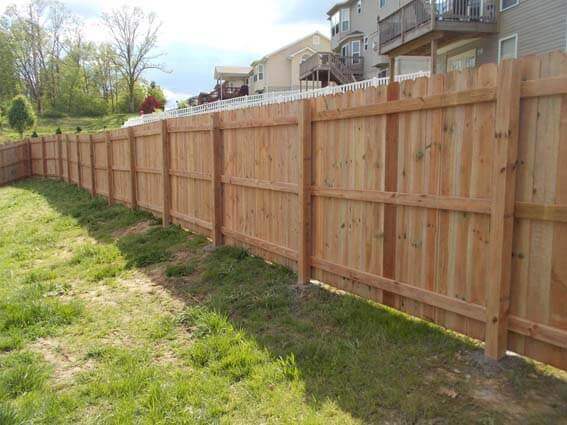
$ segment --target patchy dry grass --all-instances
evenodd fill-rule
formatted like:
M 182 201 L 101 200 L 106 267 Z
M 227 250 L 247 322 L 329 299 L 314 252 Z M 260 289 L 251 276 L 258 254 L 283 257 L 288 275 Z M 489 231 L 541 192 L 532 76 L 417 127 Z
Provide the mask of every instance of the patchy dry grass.
M 103 199 L 91 199 L 86 192 L 57 182 L 35 179 L 0 190 L 0 424 L 41 423 L 206 423 L 401 423 L 560 423 L 567 418 L 567 378 L 564 373 L 516 357 L 497 364 L 486 362 L 474 342 L 369 302 L 316 287 L 297 288 L 293 272 L 267 263 L 236 248 L 224 247 L 209 255 L 202 250 L 208 241 L 173 226 L 163 230 L 151 216 L 116 206 L 108 207 Z

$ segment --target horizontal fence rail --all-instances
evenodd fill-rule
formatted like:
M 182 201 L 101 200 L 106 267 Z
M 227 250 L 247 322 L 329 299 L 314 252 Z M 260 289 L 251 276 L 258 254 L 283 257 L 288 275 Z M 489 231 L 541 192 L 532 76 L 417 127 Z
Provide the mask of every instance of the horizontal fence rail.
M 266 93 L 246 96 L 208 103 L 192 107 L 176 109 L 163 112 L 154 113 L 130 119 L 124 123 L 124 127 L 128 127 L 146 124 L 164 119 L 186 117 L 203 114 L 272 105 L 273 104 L 293 102 L 319 97 L 339 94 L 366 89 L 371 87 L 386 86 L 389 82 L 389 77 L 384 78 L 376 78 L 360 81 L 338 86 L 330 86 L 313 90 L 306 90 L 274 91 Z M 429 72 L 421 72 L 398 75 L 394 79 L 399 82 L 429 76 Z
M 567 172 L 563 164 L 567 162 L 567 54 L 553 53 L 442 75 L 301 100 L 158 121 L 92 135 L 62 135 L 29 140 L 0 148 L 3 183 L 35 174 L 62 179 L 115 202 L 155 213 L 165 224 L 174 223 L 211 238 L 215 245 L 239 245 L 266 259 L 297 270 L 299 283 L 317 280 L 440 325 L 485 342 L 486 356 L 500 359 L 508 349 L 567 370 Z

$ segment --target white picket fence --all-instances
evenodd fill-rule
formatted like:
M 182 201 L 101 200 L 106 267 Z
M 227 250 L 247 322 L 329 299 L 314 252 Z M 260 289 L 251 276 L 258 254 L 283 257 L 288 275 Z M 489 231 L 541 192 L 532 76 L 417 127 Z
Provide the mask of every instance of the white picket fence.
M 128 127 L 140 125 L 171 118 L 185 117 L 213 112 L 217 112 L 256 107 L 273 104 L 291 102 L 323 96 L 333 95 L 365 89 L 371 87 L 383 86 L 389 84 L 389 77 L 383 78 L 374 78 L 338 86 L 332 86 L 309 90 L 299 90 L 272 92 L 246 96 L 203 104 L 198 106 L 178 109 L 174 109 L 163 112 L 157 112 L 130 119 L 124 123 L 124 127 Z M 399 82 L 429 76 L 429 72 L 420 71 L 415 73 L 399 75 L 394 78 Z

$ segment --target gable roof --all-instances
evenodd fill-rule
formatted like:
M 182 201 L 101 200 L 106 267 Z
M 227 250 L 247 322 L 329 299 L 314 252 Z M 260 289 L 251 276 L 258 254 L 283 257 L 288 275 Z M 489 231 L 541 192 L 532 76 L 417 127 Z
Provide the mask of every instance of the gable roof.
M 289 55 L 288 58 L 290 58 L 290 59 L 306 51 L 308 51 L 314 54 L 318 52 L 312 48 L 308 46 L 305 47 Z
M 355 0 L 345 0 L 347 1 L 340 2 L 335 4 L 327 13 L 327 15 L 330 17 L 332 15 L 341 8 L 348 6 L 350 6 L 353 2 Z
M 307 39 L 316 35 L 317 35 L 326 40 L 330 42 L 329 38 L 318 31 L 309 34 L 301 38 L 270 53 L 257 60 L 253 61 L 251 65 L 253 66 L 258 63 L 266 60 L 272 56 L 273 56 Z

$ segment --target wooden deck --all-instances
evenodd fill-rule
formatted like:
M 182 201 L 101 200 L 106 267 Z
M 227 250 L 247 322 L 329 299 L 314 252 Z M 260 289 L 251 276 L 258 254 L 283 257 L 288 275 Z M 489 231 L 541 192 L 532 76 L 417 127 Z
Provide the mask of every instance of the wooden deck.
M 485 0 L 481 5 L 475 6 L 475 2 L 468 0 L 439 0 L 432 3 L 425 0 L 414 0 L 380 21 L 380 54 L 397 56 L 404 54 L 420 55 L 427 54 L 428 44 L 431 40 L 438 40 L 440 45 L 447 44 L 460 38 L 480 36 L 497 32 L 496 2 L 492 0 Z

